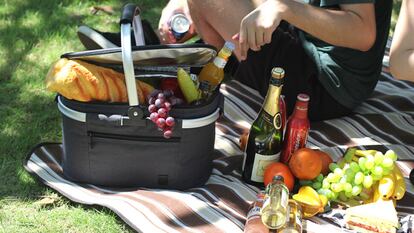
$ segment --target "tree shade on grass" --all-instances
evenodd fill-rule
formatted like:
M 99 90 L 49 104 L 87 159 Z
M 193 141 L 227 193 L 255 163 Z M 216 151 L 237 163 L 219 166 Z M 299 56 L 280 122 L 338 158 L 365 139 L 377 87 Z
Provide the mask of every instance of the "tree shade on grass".
M 85 24 L 104 31 L 118 31 L 118 23 L 120 8 L 124 3 L 134 1 L 118 1 L 114 0 L 94 1 L 69 0 L 65 1 L 47 0 L 38 1 L 16 0 L 3 0 L 0 6 L 0 187 L 0 232 L 39 232 L 43 233 L 68 232 L 133 232 L 114 213 L 104 208 L 91 208 L 73 203 L 40 184 L 25 171 L 22 165 L 25 156 L 33 146 L 40 142 L 61 140 L 60 117 L 54 102 L 54 94 L 45 90 L 44 78 L 51 64 L 64 52 L 84 50 L 77 37 L 76 30 L 79 25 Z M 140 5 L 143 12 L 143 18 L 149 19 L 153 26 L 157 25 L 160 12 L 167 1 L 140 0 L 135 2 Z M 99 5 L 113 6 L 115 14 L 109 15 L 100 11 L 95 14 L 91 14 L 91 7 Z M 399 10 L 400 1 L 395 1 L 395 11 Z M 394 23 L 397 14 L 393 15 Z

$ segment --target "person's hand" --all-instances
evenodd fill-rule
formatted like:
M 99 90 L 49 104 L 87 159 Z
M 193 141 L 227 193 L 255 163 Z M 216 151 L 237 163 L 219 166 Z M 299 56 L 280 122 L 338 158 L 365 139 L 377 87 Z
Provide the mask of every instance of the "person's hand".
M 261 50 L 259 48 L 265 44 L 272 42 L 271 41 L 272 34 L 279 25 L 282 19 L 282 14 L 285 10 L 285 6 L 278 0 L 267 0 L 247 15 L 242 19 L 239 33 L 233 36 L 233 40 L 238 40 L 240 45 L 240 50 L 241 60 L 246 59 L 247 53 L 249 48 L 255 51 Z
M 177 43 L 177 42 L 171 31 L 168 23 L 170 19 L 174 14 L 181 13 L 185 15 L 190 22 L 191 27 L 190 25 L 189 33 L 194 34 L 195 32 L 194 26 L 189 11 L 188 5 L 186 0 L 170 0 L 168 4 L 166 5 L 162 11 L 162 13 L 159 21 L 158 30 L 159 37 L 162 44 L 166 44 Z

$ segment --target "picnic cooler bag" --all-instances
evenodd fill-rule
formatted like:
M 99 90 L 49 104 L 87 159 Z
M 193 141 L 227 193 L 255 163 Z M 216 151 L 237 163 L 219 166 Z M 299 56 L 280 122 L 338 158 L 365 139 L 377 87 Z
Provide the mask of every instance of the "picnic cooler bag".
M 146 103 L 138 103 L 137 93 L 135 85 L 136 72 L 138 77 L 166 77 L 171 76 L 171 66 L 201 66 L 212 60 L 216 54 L 215 48 L 207 45 L 184 45 L 132 46 L 130 41 L 131 25 L 139 11 L 135 5 L 127 4 L 123 10 L 121 21 L 121 48 L 106 49 L 69 53 L 61 56 L 70 59 L 79 59 L 109 67 L 115 67 L 120 64 L 123 68 L 128 94 L 128 104 L 94 102 L 81 102 L 67 99 L 61 95 L 57 96 L 58 108 L 62 116 L 63 145 L 64 153 L 62 164 L 64 176 L 73 181 L 108 186 L 186 189 L 203 185 L 211 174 L 215 135 L 215 122 L 221 114 L 223 103 L 223 95 L 217 90 L 208 101 L 199 105 L 176 106 L 171 109 L 170 114 L 176 121 L 171 138 L 166 139 L 153 122 L 147 118 L 149 114 Z

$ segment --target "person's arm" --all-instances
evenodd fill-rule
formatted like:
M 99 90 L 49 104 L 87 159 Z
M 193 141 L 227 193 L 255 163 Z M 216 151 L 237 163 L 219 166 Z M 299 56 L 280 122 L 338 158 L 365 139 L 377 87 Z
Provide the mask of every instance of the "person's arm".
M 390 56 L 390 69 L 393 76 L 399 79 L 403 79 L 407 80 L 414 81 L 414 13 L 414 0 L 404 0 L 401 8 L 396 28 L 394 34 L 391 47 Z
M 285 20 L 296 27 L 332 45 L 351 48 L 363 51 L 369 50 L 375 42 L 376 38 L 376 32 L 375 11 L 373 3 L 355 4 L 348 4 L 340 5 L 340 10 L 334 10 L 323 8 L 315 7 L 308 4 L 290 0 L 268 0 L 250 13 L 242 20 L 239 37 L 242 58 L 245 58 L 248 49 L 258 50 L 263 45 L 270 42 L 272 33 L 277 27 L 281 20 Z

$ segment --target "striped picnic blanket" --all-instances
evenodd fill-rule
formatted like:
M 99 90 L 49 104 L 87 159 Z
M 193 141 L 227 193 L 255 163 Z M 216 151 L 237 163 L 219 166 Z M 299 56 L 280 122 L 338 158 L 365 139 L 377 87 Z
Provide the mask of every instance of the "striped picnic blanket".
M 241 182 L 241 174 L 242 152 L 239 148 L 238 143 L 240 134 L 247 129 L 255 118 L 261 106 L 263 99 L 256 91 L 236 81 L 231 81 L 220 88 L 225 97 L 224 115 L 216 124 L 216 135 L 214 168 L 211 176 L 204 186 L 183 191 L 145 189 L 141 188 L 129 189 L 118 189 L 71 182 L 63 177 L 61 164 L 63 151 L 59 143 L 48 143 L 37 146 L 28 156 L 25 166 L 28 171 L 39 178 L 41 182 L 75 202 L 90 205 L 100 205 L 111 209 L 134 229 L 141 232 L 242 232 L 249 207 L 259 189 Z M 357 146 L 364 149 L 373 148 L 381 150 L 392 149 L 397 152 L 401 160 L 414 159 L 414 83 L 394 80 L 387 72 L 384 71 L 372 97 L 355 110 L 353 115 L 342 118 L 312 123 L 307 146 L 311 148 L 317 148 L 327 152 L 336 160 L 341 156 L 348 146 Z M 330 218 L 329 213 L 308 219 L 304 225 L 307 232 L 333 232 L 345 230 L 342 225 Z M 403 200 L 398 202 L 398 210 L 401 217 L 414 213 L 414 187 L 407 181 L 408 193 Z M 414 163 L 400 161 L 399 165 L 407 176 Z

